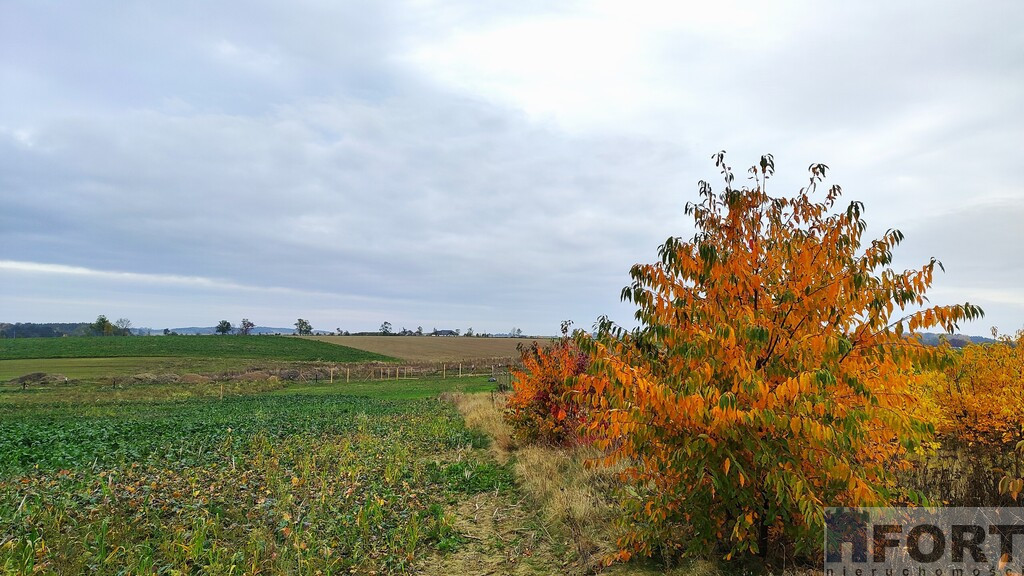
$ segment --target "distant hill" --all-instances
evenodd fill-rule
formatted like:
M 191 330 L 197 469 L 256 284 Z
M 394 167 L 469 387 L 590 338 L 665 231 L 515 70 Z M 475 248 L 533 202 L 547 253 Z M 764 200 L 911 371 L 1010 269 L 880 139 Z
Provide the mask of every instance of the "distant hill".
M 256 326 L 252 331 L 253 334 L 277 334 L 288 335 L 296 333 L 294 328 L 280 328 L 268 327 Z
M 982 344 L 997 342 L 994 339 L 980 336 L 972 336 L 961 334 L 952 334 L 920 333 L 922 340 L 925 344 L 934 346 L 939 344 L 940 340 L 944 338 L 949 341 L 950 345 L 955 348 L 961 348 L 965 346 L 969 343 Z

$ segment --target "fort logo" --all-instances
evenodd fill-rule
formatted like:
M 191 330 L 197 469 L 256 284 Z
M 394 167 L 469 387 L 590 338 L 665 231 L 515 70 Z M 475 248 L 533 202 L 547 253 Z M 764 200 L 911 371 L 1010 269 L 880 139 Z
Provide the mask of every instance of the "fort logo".
M 1024 574 L 1024 508 L 827 508 L 825 513 L 824 558 L 824 576 L 1001 576 Z

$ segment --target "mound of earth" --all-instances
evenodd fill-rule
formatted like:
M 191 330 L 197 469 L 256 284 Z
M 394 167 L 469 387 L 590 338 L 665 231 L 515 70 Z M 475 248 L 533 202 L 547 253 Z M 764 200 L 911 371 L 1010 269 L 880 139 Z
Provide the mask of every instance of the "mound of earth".
M 41 386 L 58 384 L 62 384 L 68 381 L 67 377 L 61 374 L 50 374 L 42 372 L 35 372 L 11 379 L 9 382 L 20 386 L 25 389 L 28 386 Z
M 175 383 L 180 380 L 180 376 L 170 373 L 161 374 L 143 373 L 139 373 L 130 377 L 130 382 L 133 384 L 150 384 Z

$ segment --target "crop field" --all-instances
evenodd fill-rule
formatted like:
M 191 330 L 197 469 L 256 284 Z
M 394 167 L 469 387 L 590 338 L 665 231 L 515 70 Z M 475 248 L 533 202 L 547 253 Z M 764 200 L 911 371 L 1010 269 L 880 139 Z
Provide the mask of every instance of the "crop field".
M 460 378 L 399 378 L 392 357 L 315 340 L 289 337 L 185 336 L 0 340 L 0 574 L 325 574 L 462 573 L 480 570 L 507 573 L 551 573 L 556 562 L 530 513 L 523 510 L 511 463 L 494 459 L 486 434 L 469 429 L 451 402 L 439 400 L 441 393 L 494 391 L 489 375 Z M 348 379 L 348 366 L 386 370 L 394 379 Z M 34 372 L 70 376 L 65 378 L 19 379 Z
M 535 339 L 519 338 L 445 337 L 414 336 L 314 336 L 305 338 L 358 349 L 411 362 L 452 362 L 496 358 L 518 358 L 517 345 L 529 346 Z M 536 339 L 543 343 L 548 339 Z
M 113 394 L 109 387 L 93 384 L 25 389 L 0 384 L 0 573 L 117 574 L 185 573 L 220 574 L 321 574 L 429 572 L 431 566 L 447 566 L 469 548 L 485 548 L 486 555 L 511 563 L 522 557 L 522 567 L 541 561 L 524 531 L 486 540 L 467 532 L 457 513 L 461 504 L 476 496 L 513 504 L 515 487 L 510 466 L 496 463 L 483 449 L 488 438 L 467 429 L 453 406 L 436 398 L 453 383 L 436 380 L 413 383 L 389 382 L 287 386 L 282 384 L 236 389 L 227 397 L 181 384 L 141 385 Z M 457 383 L 472 390 L 489 387 L 484 377 Z
M 0 360 L 63 358 L 168 357 L 208 358 L 241 358 L 290 361 L 356 362 L 394 361 L 394 358 L 368 351 L 301 338 L 269 336 L 153 336 L 147 337 L 79 337 L 55 338 L 0 339 Z
M 177 357 L 114 357 L 110 358 L 57 358 L 35 359 L 0 360 L 0 382 L 33 373 L 44 373 L 61 375 L 73 379 L 91 380 L 144 373 L 221 373 L 246 370 L 254 366 L 288 366 L 294 364 L 284 361 L 270 362 L 244 358 L 199 358 Z

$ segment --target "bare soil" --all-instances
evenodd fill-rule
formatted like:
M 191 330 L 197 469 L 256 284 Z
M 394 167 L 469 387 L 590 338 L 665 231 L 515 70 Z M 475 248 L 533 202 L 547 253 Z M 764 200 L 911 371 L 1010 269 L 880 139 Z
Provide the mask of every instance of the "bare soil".
M 428 336 L 312 336 L 308 338 L 393 357 L 409 362 L 454 362 L 490 359 L 497 360 L 510 360 L 519 358 L 517 347 L 520 343 L 527 347 L 536 340 L 525 338 L 440 337 Z M 539 343 L 544 344 L 548 339 L 538 339 Z

